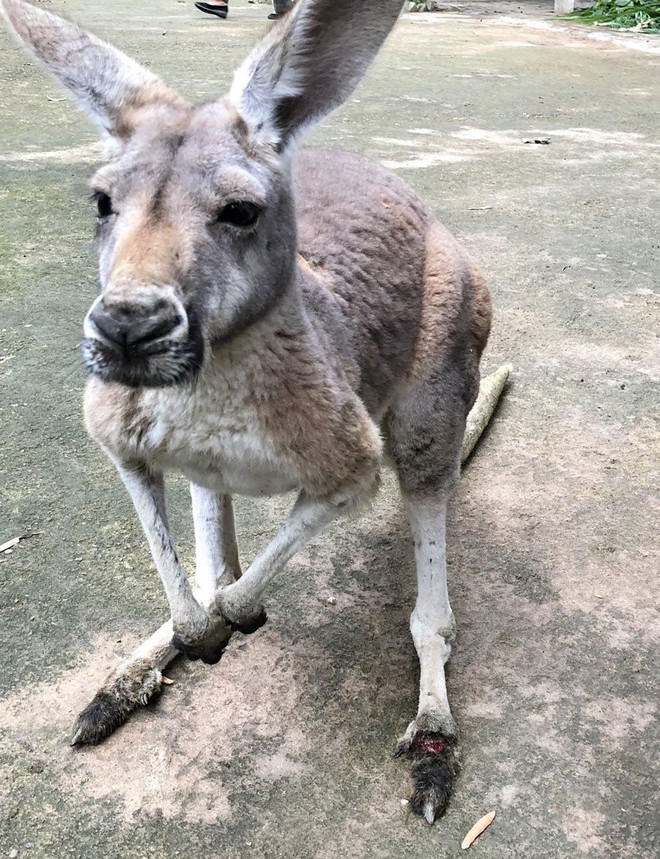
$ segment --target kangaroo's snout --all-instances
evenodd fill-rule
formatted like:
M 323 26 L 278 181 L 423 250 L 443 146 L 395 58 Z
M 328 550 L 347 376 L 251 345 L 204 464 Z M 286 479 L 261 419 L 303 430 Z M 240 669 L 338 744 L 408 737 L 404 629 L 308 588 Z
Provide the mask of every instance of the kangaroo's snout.
M 125 302 L 115 303 L 106 301 L 101 296 L 91 308 L 86 321 L 86 333 L 90 336 L 94 336 L 125 354 L 136 348 L 147 348 L 157 342 L 165 339 L 170 335 L 179 335 L 184 332 L 176 330 L 186 328 L 186 320 L 174 303 L 163 298 L 156 299 L 152 304 L 146 303 L 133 304 Z
M 89 372 L 108 382 L 117 382 L 134 387 L 159 387 L 171 385 L 191 378 L 201 367 L 203 355 L 203 345 L 197 325 L 192 325 L 189 314 L 171 286 L 129 284 L 112 285 L 94 302 L 85 319 L 84 326 L 85 339 L 82 345 L 83 359 Z

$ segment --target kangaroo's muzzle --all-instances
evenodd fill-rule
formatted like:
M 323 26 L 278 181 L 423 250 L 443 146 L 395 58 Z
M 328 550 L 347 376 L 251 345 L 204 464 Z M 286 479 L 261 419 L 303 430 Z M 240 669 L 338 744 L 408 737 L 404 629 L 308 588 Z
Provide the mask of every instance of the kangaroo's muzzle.
M 107 382 L 116 382 L 133 387 L 165 387 L 191 379 L 201 367 L 203 355 L 203 345 L 198 326 L 170 286 L 120 284 L 111 286 L 95 300 L 84 321 L 83 360 L 88 371 Z

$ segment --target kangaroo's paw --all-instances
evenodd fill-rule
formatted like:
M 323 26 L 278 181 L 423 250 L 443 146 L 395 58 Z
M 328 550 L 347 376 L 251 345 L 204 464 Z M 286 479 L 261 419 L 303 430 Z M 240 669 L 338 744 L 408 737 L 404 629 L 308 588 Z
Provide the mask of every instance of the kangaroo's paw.
M 202 635 L 194 636 L 174 627 L 174 634 L 170 643 L 185 656 L 192 660 L 200 659 L 207 664 L 216 664 L 220 659 L 228 643 L 233 632 L 233 627 L 223 618 L 215 615 L 209 620 L 211 621 Z
M 237 621 L 228 621 L 232 629 L 247 635 L 256 631 L 266 623 L 268 618 L 266 611 L 261 607 L 256 613 L 248 617 L 242 618 Z
M 221 614 L 233 631 L 238 631 L 244 634 L 251 634 L 264 625 L 268 618 L 267 614 L 262 604 L 245 604 L 241 601 L 235 599 L 232 592 L 233 584 L 216 590 L 214 610 Z
M 413 791 L 410 801 L 410 806 L 413 811 L 423 817 L 431 825 L 444 814 L 450 799 L 454 782 L 459 770 L 457 740 L 455 736 L 448 736 L 443 733 L 418 730 L 411 735 L 409 731 L 399 743 L 395 756 L 400 757 L 405 756 L 412 761 L 411 776 L 413 783 Z
M 96 744 L 105 738 L 127 720 L 132 711 L 148 702 L 151 697 L 160 691 L 162 682 L 162 673 L 147 660 L 134 662 L 125 669 L 110 676 L 104 685 L 78 717 L 75 724 L 71 745 Z

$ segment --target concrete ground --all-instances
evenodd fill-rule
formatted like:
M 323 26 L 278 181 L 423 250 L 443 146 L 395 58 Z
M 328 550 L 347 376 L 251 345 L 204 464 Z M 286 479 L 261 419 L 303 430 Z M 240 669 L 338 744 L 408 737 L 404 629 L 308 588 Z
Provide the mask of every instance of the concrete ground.
M 472 850 L 485 859 L 566 859 L 576 857 L 647 859 L 658 854 L 658 413 L 659 133 L 656 114 L 660 93 L 657 55 L 570 32 L 535 29 L 502 15 L 408 15 L 401 22 L 355 98 L 314 136 L 317 141 L 359 150 L 399 172 L 424 196 L 482 265 L 492 288 L 496 318 L 483 369 L 512 361 L 513 383 L 454 496 L 449 535 L 450 593 L 460 629 L 449 672 L 450 697 L 463 736 L 463 769 L 448 815 L 432 829 L 406 814 L 407 767 L 390 756 L 416 705 L 416 659 L 406 625 L 413 598 L 412 551 L 402 512 L 391 478 L 372 510 L 359 521 L 338 524 L 293 562 L 268 595 L 269 624 L 250 638 L 235 637 L 217 667 L 179 663 L 168 672 L 176 683 L 100 747 L 73 751 L 66 745 L 73 719 L 111 667 L 166 616 L 165 602 L 129 501 L 108 463 L 84 434 L 80 411 L 83 376 L 77 351 L 82 317 L 96 292 L 92 216 L 85 184 L 99 158 L 93 130 L 54 86 L 0 32 L 0 511 L 0 541 L 32 534 L 0 559 L 0 732 L 0 857 L 319 857 L 455 857 L 472 822 L 494 807 L 498 818 Z M 51 3 L 158 71 L 187 95 L 202 100 L 226 89 L 234 66 L 263 29 L 267 7 L 234 2 L 226 23 L 196 13 L 191 3 L 55 0 Z M 288 498 L 264 503 L 240 501 L 238 526 L 243 558 L 251 559 L 284 514 Z M 186 486 L 175 480 L 170 496 L 184 559 L 193 556 Z

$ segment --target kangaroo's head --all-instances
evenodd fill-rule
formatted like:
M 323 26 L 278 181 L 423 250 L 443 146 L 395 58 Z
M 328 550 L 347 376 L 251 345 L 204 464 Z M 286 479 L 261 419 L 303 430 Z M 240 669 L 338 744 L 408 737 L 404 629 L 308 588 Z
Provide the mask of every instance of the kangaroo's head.
M 166 386 L 190 380 L 214 350 L 264 315 L 291 286 L 296 266 L 296 227 L 290 173 L 294 143 L 301 133 L 344 101 L 352 91 L 396 20 L 402 0 L 301 0 L 271 30 L 236 73 L 230 94 L 198 107 L 183 100 L 149 72 L 117 50 L 75 26 L 23 0 L 0 0 L 0 5 L 13 30 L 44 67 L 72 93 L 106 136 L 112 137 L 114 157 L 91 180 L 96 209 L 101 291 L 84 320 L 83 358 L 88 371 L 102 379 L 132 386 Z

